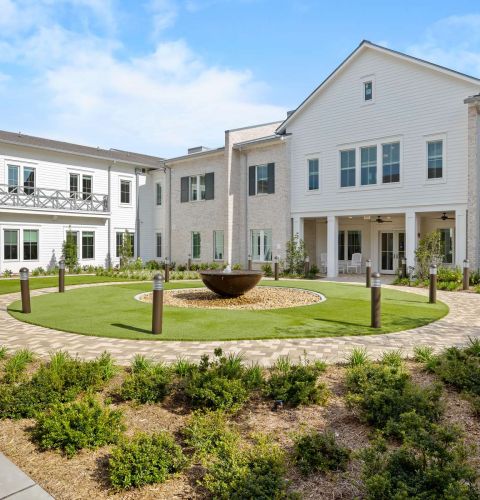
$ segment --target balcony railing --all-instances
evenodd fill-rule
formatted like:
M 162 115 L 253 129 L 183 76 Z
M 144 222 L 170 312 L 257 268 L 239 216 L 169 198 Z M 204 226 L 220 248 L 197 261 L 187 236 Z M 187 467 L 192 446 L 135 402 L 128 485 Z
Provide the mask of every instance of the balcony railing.
M 109 199 L 108 195 L 67 191 L 19 186 L 0 185 L 0 207 L 10 207 L 30 209 L 52 210 L 59 211 L 84 212 L 109 212 Z

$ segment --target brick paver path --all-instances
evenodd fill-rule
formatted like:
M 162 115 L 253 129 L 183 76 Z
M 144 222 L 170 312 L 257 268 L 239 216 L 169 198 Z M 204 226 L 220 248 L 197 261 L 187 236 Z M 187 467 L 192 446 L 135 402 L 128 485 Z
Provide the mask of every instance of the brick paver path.
M 410 356 L 417 345 L 429 345 L 438 350 L 447 346 L 466 344 L 469 337 L 480 337 L 480 294 L 453 292 L 438 292 L 438 298 L 450 306 L 450 313 L 440 320 L 425 326 L 412 330 L 380 335 L 324 338 L 192 342 L 170 341 L 148 341 L 94 337 L 68 333 L 23 323 L 10 316 L 7 311 L 7 305 L 19 298 L 19 293 L 0 295 L 0 345 L 4 345 L 11 349 L 28 348 L 41 356 L 46 356 L 54 350 L 63 350 L 86 359 L 93 359 L 104 351 L 110 352 L 119 364 L 128 364 L 135 354 L 139 353 L 155 359 L 170 362 L 182 357 L 198 361 L 203 353 L 211 354 L 215 347 L 222 347 L 225 351 L 243 353 L 245 358 L 265 366 L 271 365 L 278 357 L 288 355 L 294 360 L 306 353 L 310 358 L 321 359 L 330 363 L 343 362 L 354 347 L 364 347 L 373 358 L 378 358 L 384 351 L 400 349 L 405 356 Z M 54 288 L 32 291 L 32 296 L 50 293 L 57 290 Z M 118 283 L 69 286 L 68 289 L 89 286 L 119 285 Z M 426 290 L 405 288 L 403 290 L 426 295 Z

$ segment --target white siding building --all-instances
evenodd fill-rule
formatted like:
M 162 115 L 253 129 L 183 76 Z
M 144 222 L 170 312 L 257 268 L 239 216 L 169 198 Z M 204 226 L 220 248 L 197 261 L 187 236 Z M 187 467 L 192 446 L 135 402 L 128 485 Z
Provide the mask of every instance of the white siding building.
M 214 262 L 246 265 L 250 254 L 257 269 L 277 256 L 284 258 L 286 241 L 296 232 L 304 240 L 310 259 L 330 276 L 349 270 L 354 254 L 360 254 L 360 271 L 369 258 L 375 271 L 395 273 L 403 257 L 413 267 L 418 239 L 432 230 L 441 231 L 447 265 L 460 265 L 467 256 L 475 269 L 480 266 L 480 80 L 364 41 L 286 120 L 226 131 L 224 146 L 215 149 L 191 148 L 185 156 L 168 159 L 126 152 L 81 146 L 0 131 L 0 271 L 53 266 L 59 261 L 67 230 L 76 234 L 80 265 L 115 265 L 119 263 L 117 248 L 127 230 L 133 237 L 135 255 L 146 261 L 168 258 L 178 264 Z

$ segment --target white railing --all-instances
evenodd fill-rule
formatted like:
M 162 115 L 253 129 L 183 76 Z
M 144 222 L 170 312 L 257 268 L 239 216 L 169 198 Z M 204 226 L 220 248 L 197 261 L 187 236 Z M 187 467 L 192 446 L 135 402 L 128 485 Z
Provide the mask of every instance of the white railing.
M 108 195 L 67 191 L 19 186 L 0 185 L 0 207 L 11 207 L 64 211 L 109 212 L 109 199 Z

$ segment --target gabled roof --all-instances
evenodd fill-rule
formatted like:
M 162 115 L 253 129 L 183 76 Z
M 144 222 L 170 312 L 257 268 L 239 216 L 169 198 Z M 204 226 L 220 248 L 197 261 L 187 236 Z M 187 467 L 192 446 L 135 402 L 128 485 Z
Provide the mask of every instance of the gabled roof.
M 405 60 L 405 61 L 420 65 L 460 79 L 480 86 L 480 79 L 445 67 L 413 56 L 378 45 L 367 40 L 363 40 L 355 50 L 312 92 L 282 123 L 275 132 L 280 134 L 284 133 L 287 125 L 305 108 L 342 69 L 359 55 L 368 49 L 372 49 Z
M 98 159 L 115 161 L 141 167 L 156 168 L 160 168 L 162 159 L 163 158 L 115 149 L 103 149 L 96 147 L 86 146 L 32 136 L 26 135 L 19 133 L 9 132 L 0 130 L 0 143 L 5 143 L 20 146 L 27 146 L 40 149 L 72 154 L 74 155 L 90 157 Z

